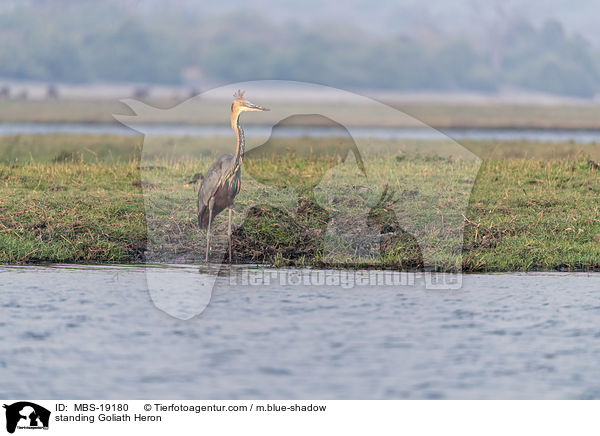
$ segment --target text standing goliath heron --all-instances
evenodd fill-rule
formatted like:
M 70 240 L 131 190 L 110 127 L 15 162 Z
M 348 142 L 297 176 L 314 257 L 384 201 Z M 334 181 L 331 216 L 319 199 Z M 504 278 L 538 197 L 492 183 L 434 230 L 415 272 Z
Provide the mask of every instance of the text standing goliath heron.
M 234 200 L 240 189 L 241 181 L 241 167 L 245 146 L 244 132 L 240 124 L 240 114 L 245 111 L 265 111 L 269 109 L 251 103 L 244 98 L 244 93 L 238 89 L 231 107 L 231 125 L 237 137 L 237 144 L 235 155 L 227 154 L 220 157 L 208 170 L 201 184 L 198 195 L 198 223 L 201 228 L 207 228 L 206 262 L 208 260 L 210 245 L 210 230 L 212 219 L 225 208 L 229 209 L 228 233 L 229 245 L 229 262 L 232 258 L 232 239 L 231 225 L 232 207 Z

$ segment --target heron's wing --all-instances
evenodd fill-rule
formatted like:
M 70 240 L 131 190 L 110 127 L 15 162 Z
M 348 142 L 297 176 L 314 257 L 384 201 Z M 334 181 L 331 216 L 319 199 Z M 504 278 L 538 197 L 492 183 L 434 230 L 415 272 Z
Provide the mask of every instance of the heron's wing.
M 201 184 L 198 195 L 198 200 L 199 212 L 208 205 L 209 200 L 214 196 L 219 186 L 221 177 L 230 166 L 233 159 L 233 155 L 227 154 L 220 157 L 208 170 Z

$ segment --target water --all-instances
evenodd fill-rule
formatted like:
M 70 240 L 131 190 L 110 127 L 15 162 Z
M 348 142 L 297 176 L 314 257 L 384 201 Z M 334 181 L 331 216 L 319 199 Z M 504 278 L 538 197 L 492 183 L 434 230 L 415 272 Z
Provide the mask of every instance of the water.
M 600 142 L 600 130 L 590 129 L 573 130 L 569 129 L 505 129 L 455 128 L 438 130 L 427 128 L 407 128 L 364 127 L 352 129 L 352 134 L 357 137 L 369 137 L 383 139 L 405 139 L 440 140 L 440 131 L 454 140 L 526 140 L 530 141 L 591 143 Z M 51 134 L 55 133 L 74 134 L 101 134 L 134 135 L 139 133 L 121 124 L 50 123 L 0 123 L 0 136 L 23 134 Z M 228 126 L 203 126 L 163 124 L 143 125 L 143 130 L 146 134 L 178 137 L 185 136 L 198 137 L 225 136 L 229 137 L 233 134 Z M 336 128 L 307 126 L 290 126 L 278 128 L 278 135 L 285 137 L 324 137 L 347 136 L 346 130 Z M 271 132 L 271 126 L 258 126 L 251 125 L 243 126 L 248 136 L 270 137 Z
M 172 318 L 154 307 L 147 291 L 143 267 L 31 267 L 0 267 L 0 398 L 186 398 L 203 399 L 282 398 L 356 399 L 427 398 L 600 398 L 600 275 L 579 273 L 467 275 L 460 291 L 429 291 L 419 287 L 312 287 L 271 285 L 266 287 L 232 286 L 227 277 L 221 278 L 207 311 L 187 322 Z

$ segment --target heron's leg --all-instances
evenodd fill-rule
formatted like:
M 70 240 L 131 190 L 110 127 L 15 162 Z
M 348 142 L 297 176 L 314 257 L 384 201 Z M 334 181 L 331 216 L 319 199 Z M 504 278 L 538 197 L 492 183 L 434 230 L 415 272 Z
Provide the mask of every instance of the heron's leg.
M 211 227 L 212 215 L 214 199 L 212 198 L 211 198 L 208 205 L 209 207 L 208 227 L 207 230 L 207 237 L 206 254 L 205 261 L 208 262 L 209 253 L 210 249 L 210 231 Z
M 230 205 L 229 210 L 228 228 L 229 248 L 229 263 L 233 262 L 232 261 L 232 234 L 231 227 L 232 209 Z

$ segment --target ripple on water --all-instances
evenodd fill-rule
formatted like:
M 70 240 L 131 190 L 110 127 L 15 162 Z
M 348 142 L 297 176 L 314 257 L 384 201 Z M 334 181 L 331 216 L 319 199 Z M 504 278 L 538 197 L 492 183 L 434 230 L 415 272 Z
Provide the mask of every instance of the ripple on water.
M 168 380 L 167 379 L 164 375 L 152 375 L 148 376 L 144 376 L 139 378 L 139 382 L 142 383 L 156 384 L 157 383 L 163 383 Z
M 289 370 L 284 368 L 264 367 L 259 367 L 259 372 L 263 373 L 261 374 L 280 376 L 291 376 L 293 373 Z
M 218 366 L 229 362 L 235 358 L 244 355 L 245 351 L 242 349 L 232 349 L 216 352 L 210 353 L 208 356 L 210 360 L 210 367 Z
M 51 336 L 51 332 L 39 332 L 27 331 L 22 334 L 23 339 L 32 339 L 38 341 L 42 341 L 50 337 Z

